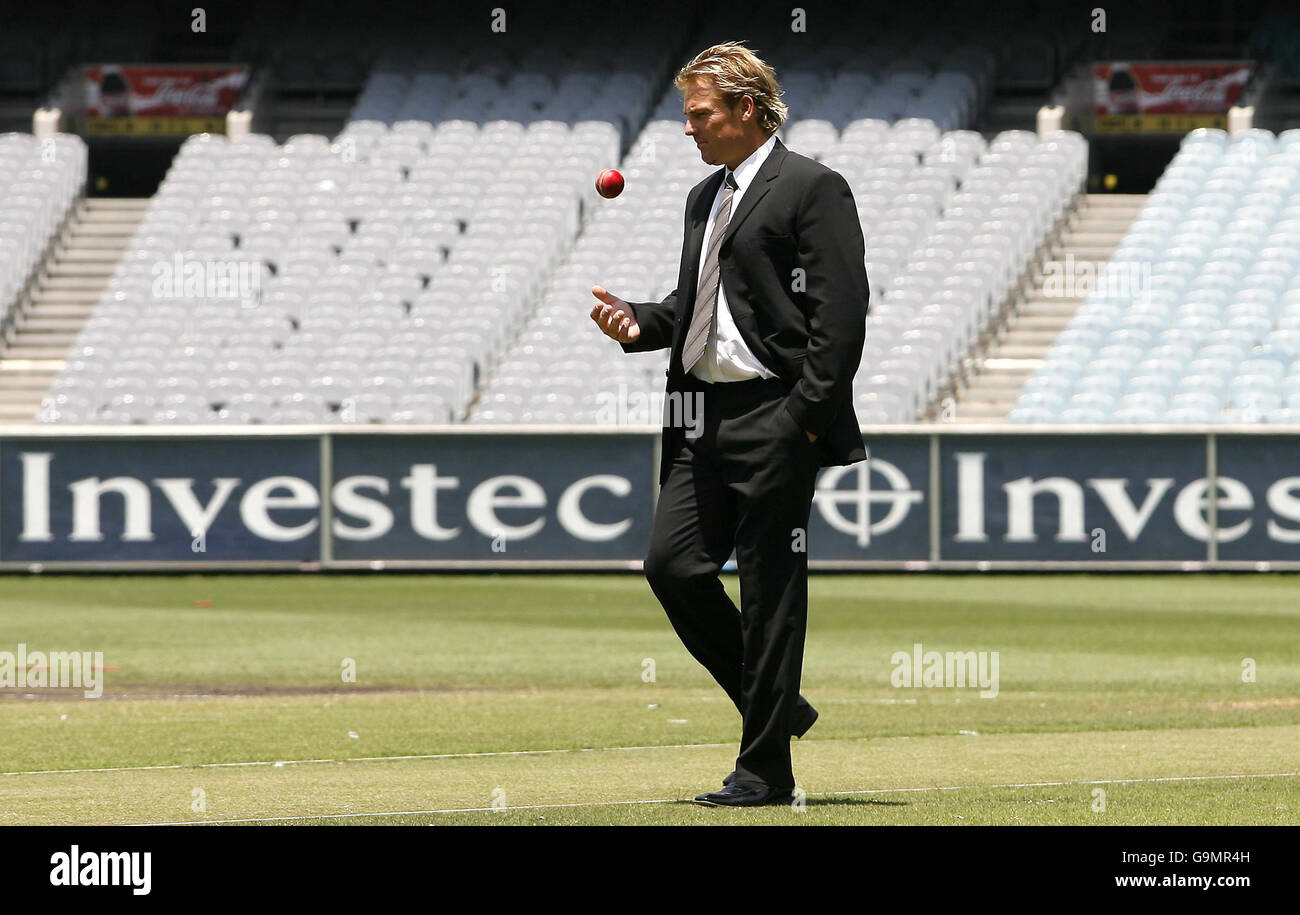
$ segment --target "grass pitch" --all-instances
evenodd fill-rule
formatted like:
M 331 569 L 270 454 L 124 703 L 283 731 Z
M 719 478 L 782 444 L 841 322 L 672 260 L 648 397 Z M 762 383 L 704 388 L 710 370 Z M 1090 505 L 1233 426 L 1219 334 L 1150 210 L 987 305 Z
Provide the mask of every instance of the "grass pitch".
M 359 824 L 1300 824 L 1300 602 L 1291 576 L 891 575 L 813 577 L 803 689 L 822 717 L 792 752 L 804 800 L 795 806 L 742 811 L 698 808 L 686 800 L 717 785 L 734 763 L 740 716 L 678 641 L 643 579 L 637 576 L 393 575 L 7 578 L 0 592 L 0 651 L 103 651 L 104 697 L 84 700 L 79 690 L 0 690 L 0 824 L 235 822 Z M 998 696 L 980 699 L 978 688 L 891 686 L 891 656 L 919 642 L 928 650 L 999 652 Z

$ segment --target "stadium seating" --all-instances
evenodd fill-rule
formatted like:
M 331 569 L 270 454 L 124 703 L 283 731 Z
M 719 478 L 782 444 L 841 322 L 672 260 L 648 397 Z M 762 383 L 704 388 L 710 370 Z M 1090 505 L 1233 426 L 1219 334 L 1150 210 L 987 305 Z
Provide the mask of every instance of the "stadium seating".
M 879 164 L 861 192 L 855 187 L 868 235 L 868 267 L 875 303 L 870 312 L 861 369 L 855 383 L 855 399 L 862 422 L 909 422 L 917 420 L 994 317 L 1041 244 L 1057 224 L 1082 183 L 1086 168 L 1086 143 L 1078 134 L 1063 132 L 1041 140 L 1023 131 L 1006 131 L 987 144 L 977 135 L 961 132 L 931 137 L 916 167 L 882 177 Z M 917 145 L 921 135 L 900 141 Z M 882 193 L 870 194 L 874 182 Z
M 1041 143 L 1034 135 L 1012 130 L 989 143 L 969 129 L 994 78 L 990 56 L 973 44 L 934 49 L 930 66 L 886 44 L 873 56 L 822 46 L 813 61 L 798 40 L 776 39 L 772 57 L 783 76 L 784 97 L 793 115 L 779 133 L 786 145 L 843 173 L 853 188 L 868 245 L 867 268 L 873 294 L 866 349 L 854 390 L 863 422 L 913 422 L 968 349 L 1081 184 L 1086 168 L 1086 144 L 1078 134 L 1064 133 Z M 659 300 L 674 287 L 681 247 L 681 209 L 686 192 L 711 172 L 682 134 L 680 93 L 670 88 L 621 165 L 631 190 L 615 201 L 602 201 L 567 262 L 558 268 L 527 331 L 486 385 L 469 418 L 471 422 L 604 423 L 617 419 L 654 424 L 660 419 L 641 408 L 662 392 L 667 351 L 629 356 L 601 336 L 594 336 L 588 315 L 592 284 L 601 284 L 628 301 Z M 621 401 L 626 412 L 610 412 Z
M 78 137 L 60 134 L 40 143 L 29 134 L 0 134 L 0 318 L 6 315 L 42 258 L 52 238 L 60 229 L 79 196 L 86 179 L 87 160 L 85 143 Z
M 1296 422 L 1300 414 L 1300 192 L 1300 129 L 1276 135 L 1256 128 L 1229 137 L 1221 130 L 1201 129 L 1187 134 L 1128 233 L 1040 368 L 1026 384 L 1010 417 L 1013 422 L 1121 423 Z
M 863 422 L 914 421 L 987 323 L 1082 181 L 1087 149 L 1078 134 L 1062 134 L 1044 141 L 1020 132 L 1007 132 L 987 147 L 979 134 L 960 130 L 944 135 L 930 122 L 908 119 L 891 126 L 879 121 L 859 121 L 819 148 L 824 161 L 849 177 L 868 242 L 867 265 L 872 297 L 864 356 L 853 390 Z M 680 137 L 680 121 L 655 120 L 627 156 L 624 175 L 646 191 L 604 204 L 566 264 L 557 270 L 530 330 L 488 386 L 470 418 L 477 422 L 608 422 L 603 399 L 619 390 L 619 398 L 643 404 L 662 387 L 668 352 L 627 356 L 602 337 L 592 337 L 586 307 L 594 281 L 630 301 L 658 300 L 672 290 L 681 243 L 681 201 L 686 191 L 711 171 Z M 824 130 L 821 124 L 801 120 L 789 128 L 792 149 L 801 134 Z M 571 364 L 563 369 L 552 364 L 558 346 Z
M 519 47 L 511 59 L 483 34 L 465 47 L 390 46 L 378 54 L 345 128 L 335 137 L 301 134 L 278 146 L 269 137 L 194 137 L 185 143 L 97 309 L 47 396 L 43 419 L 60 422 L 530 422 L 607 422 L 600 398 L 659 394 L 666 352 L 628 358 L 589 323 L 590 285 L 600 282 L 628 300 L 659 299 L 676 276 L 684 193 L 711 171 L 682 136 L 680 96 L 671 84 L 669 21 L 639 23 L 642 39 L 611 59 L 587 43 L 568 52 L 563 23 L 548 24 L 553 39 Z M 901 15 L 887 28 L 866 29 L 870 15 L 858 10 L 854 25 L 812 44 L 774 19 L 756 43 L 780 71 L 793 117 L 780 132 L 784 143 L 844 173 L 853 188 L 865 232 L 872 299 L 867 348 L 853 392 L 864 422 L 914 421 L 978 337 L 1080 185 L 1087 147 L 1076 133 L 1047 138 L 1010 130 L 987 141 L 973 128 L 997 79 L 998 26 L 927 31 L 924 15 Z M 613 202 L 596 197 L 591 177 L 621 160 L 630 190 Z M 189 288 L 176 273 L 238 274 L 246 289 Z M 298 78 L 320 83 L 332 53 L 324 46 Z M 726 26 L 715 10 L 703 16 L 701 35 Z M 349 66 L 371 55 L 369 45 L 358 48 Z M 659 417 L 642 414 L 626 420 L 653 424 Z
M 490 92 L 478 74 L 376 74 L 358 104 L 358 115 L 333 142 L 321 136 L 299 135 L 278 147 L 263 135 L 232 143 L 219 136 L 194 137 L 185 143 L 68 365 L 47 396 L 60 422 L 446 422 L 461 418 L 479 377 L 493 365 L 537 295 L 539 283 L 577 234 L 583 203 L 595 195 L 590 176 L 618 158 L 622 139 L 611 115 L 647 106 L 651 78 L 648 69 L 576 75 L 557 86 L 544 74 L 515 73 L 510 93 Z M 257 296 L 158 295 L 157 272 L 179 258 L 186 268 L 234 265 L 252 270 Z M 580 119 L 580 90 L 600 84 L 585 109 L 610 120 Z
M 358 128 L 334 144 L 319 136 L 299 135 L 280 147 L 257 135 L 235 144 L 215 135 L 187 140 L 51 396 L 65 421 L 247 422 L 396 421 L 444 422 L 462 415 L 477 373 L 492 361 L 521 309 L 529 305 L 538 278 L 577 231 L 580 190 L 617 141 L 605 124 L 474 124 L 447 120 L 436 129 L 426 123 L 401 124 L 379 133 Z M 177 262 L 191 269 L 248 268 L 240 291 L 158 288 L 159 270 Z

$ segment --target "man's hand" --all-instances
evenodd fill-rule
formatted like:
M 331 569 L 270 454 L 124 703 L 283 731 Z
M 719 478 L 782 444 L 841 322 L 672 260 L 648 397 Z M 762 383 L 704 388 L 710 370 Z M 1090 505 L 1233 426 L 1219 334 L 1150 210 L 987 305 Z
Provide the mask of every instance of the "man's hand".
M 604 334 L 620 343 L 633 343 L 640 337 L 641 329 L 627 303 L 610 293 L 602 286 L 592 286 L 592 293 L 602 304 L 593 305 L 591 317 L 598 325 Z

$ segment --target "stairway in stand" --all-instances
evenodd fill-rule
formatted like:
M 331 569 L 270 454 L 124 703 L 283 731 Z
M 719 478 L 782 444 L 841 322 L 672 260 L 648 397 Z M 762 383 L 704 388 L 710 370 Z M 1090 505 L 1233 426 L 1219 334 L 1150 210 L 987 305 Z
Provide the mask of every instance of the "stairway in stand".
M 1043 266 L 1052 265 L 1052 271 L 1038 270 L 1033 279 L 1033 289 L 1014 303 L 1003 323 L 968 360 L 963 381 L 930 408 L 928 420 L 959 423 L 1005 423 L 1027 379 L 1042 364 L 1044 357 L 1084 299 L 1088 288 L 1082 285 L 1088 276 L 1095 280 L 1146 201 L 1146 195 L 1089 194 L 1084 197 L 1052 248 L 1045 252 Z
M 42 398 L 63 366 L 69 350 L 94 310 L 121 257 L 149 206 L 149 199 L 108 198 L 88 198 L 79 202 L 72 219 L 51 249 L 27 300 L 20 303 L 16 322 L 0 345 L 0 423 L 29 423 L 37 420 Z

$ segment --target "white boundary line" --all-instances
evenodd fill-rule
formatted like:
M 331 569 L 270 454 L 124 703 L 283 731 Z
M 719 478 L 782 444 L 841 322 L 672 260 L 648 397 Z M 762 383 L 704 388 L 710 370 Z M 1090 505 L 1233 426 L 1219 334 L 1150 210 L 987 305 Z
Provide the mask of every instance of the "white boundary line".
M 349 819 L 371 817 L 452 814 L 476 812 L 534 810 L 687 803 L 687 798 L 673 798 L 598 802 L 581 802 L 510 806 L 499 808 L 486 807 L 454 808 L 359 813 L 325 814 L 216 820 L 121 824 L 129 826 L 170 826 L 286 822 L 329 819 Z M 1300 772 L 1281 773 L 1227 774 L 1219 775 L 1059 781 L 953 786 L 930 786 L 888 789 L 861 789 L 825 792 L 807 797 L 825 797 L 841 795 L 912 793 L 990 789 L 1052 787 L 1083 785 L 1125 784 L 1300 777 Z
M 349 762 L 373 762 L 501 757 L 674 749 L 709 748 L 732 746 L 733 743 L 691 744 L 566 748 L 504 751 L 362 757 L 348 757 L 305 759 L 156 765 L 44 770 L 21 770 L 0 772 L 0 777 L 13 776 L 109 773 L 120 772 L 249 767 L 272 767 Z

